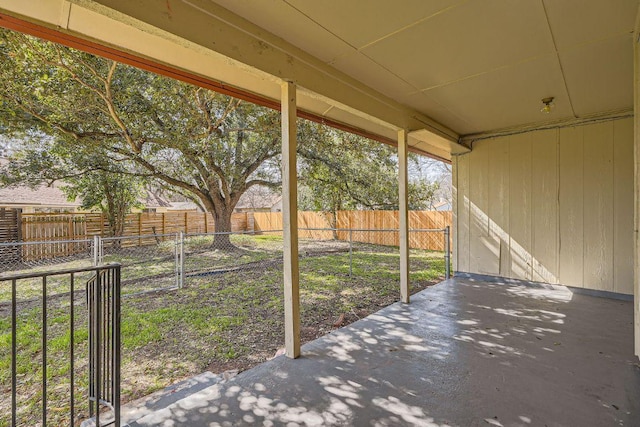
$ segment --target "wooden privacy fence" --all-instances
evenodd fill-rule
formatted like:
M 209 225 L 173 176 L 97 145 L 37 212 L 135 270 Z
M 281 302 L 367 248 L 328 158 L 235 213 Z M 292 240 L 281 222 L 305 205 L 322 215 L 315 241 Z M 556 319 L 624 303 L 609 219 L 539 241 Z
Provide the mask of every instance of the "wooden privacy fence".
M 298 212 L 298 228 L 334 228 L 338 229 L 397 230 L 399 226 L 399 211 L 340 211 L 335 214 L 328 212 Z M 409 211 L 409 229 L 441 229 L 452 225 L 452 211 Z M 409 246 L 416 249 L 437 250 L 441 251 L 445 250 L 443 233 L 427 232 L 411 232 Z M 399 232 L 359 232 L 355 231 L 352 235 L 352 241 L 391 246 L 399 246 Z M 282 212 L 255 212 L 253 218 L 255 231 L 261 231 L 282 230 Z M 337 231 L 299 230 L 299 238 L 349 240 L 349 231 Z
M 0 241 L 47 242 L 41 245 L 23 245 L 22 249 L 2 255 L 21 258 L 23 262 L 88 253 L 89 241 L 95 236 L 110 237 L 108 223 L 105 216 L 99 213 L 35 214 L 20 214 L 17 210 L 3 209 L 0 213 Z M 352 240 L 358 242 L 390 246 L 399 246 L 399 237 L 396 231 L 351 232 L 347 229 L 398 230 L 398 211 L 340 211 L 335 214 L 327 212 L 298 212 L 298 228 L 335 228 L 344 230 L 299 230 L 299 238 Z M 123 238 L 117 242 L 123 247 L 149 245 L 172 238 L 175 233 L 214 233 L 214 221 L 212 215 L 198 212 L 167 212 L 163 213 L 133 213 L 126 216 Z M 282 230 L 282 213 L 257 213 L 246 212 L 232 214 L 232 231 L 265 231 Z M 411 229 L 441 229 L 452 223 L 452 212 L 424 211 L 410 211 L 409 220 Z M 426 232 L 412 232 L 410 236 L 410 247 L 419 249 L 444 250 L 444 237 L 442 233 Z
M 109 226 L 106 217 L 99 213 L 74 213 L 58 214 L 38 213 L 38 214 L 22 214 L 22 241 L 26 242 L 35 241 L 76 240 L 90 239 L 94 236 L 110 237 Z M 212 215 L 199 212 L 168 212 L 164 213 L 134 213 L 126 215 L 123 237 L 174 234 L 178 232 L 193 233 L 212 233 L 214 229 L 214 221 Z M 232 215 L 232 231 L 245 231 L 247 227 L 247 213 L 238 213 Z
M 104 238 L 112 237 L 106 216 L 99 213 L 69 213 L 61 214 L 37 213 L 35 214 L 23 214 L 20 226 L 21 242 L 26 243 L 19 252 L 22 261 L 34 261 L 89 253 L 90 240 L 97 236 Z M 214 229 L 214 221 L 211 214 L 188 212 L 142 213 L 131 213 L 126 216 L 122 240 L 118 240 L 118 246 L 125 247 L 151 245 L 172 238 L 177 232 L 192 233 L 212 233 Z M 232 231 L 245 231 L 247 227 L 247 213 L 232 214 Z M 43 244 L 28 244 L 31 242 L 47 242 Z
M 25 245 L 22 250 L 23 261 L 31 261 L 40 259 L 74 255 L 88 251 L 87 241 L 95 236 L 110 237 L 109 225 L 105 215 L 98 213 L 72 213 L 60 214 L 39 213 L 35 214 L 23 214 L 20 228 L 21 242 L 47 242 L 47 245 Z M 152 244 L 169 239 L 176 233 L 210 233 L 214 231 L 214 221 L 212 215 L 199 212 L 168 212 L 166 213 L 134 213 L 126 215 L 123 239 L 118 243 L 122 246 L 136 246 Z M 247 229 L 247 213 L 239 213 L 232 216 L 232 231 L 243 231 Z

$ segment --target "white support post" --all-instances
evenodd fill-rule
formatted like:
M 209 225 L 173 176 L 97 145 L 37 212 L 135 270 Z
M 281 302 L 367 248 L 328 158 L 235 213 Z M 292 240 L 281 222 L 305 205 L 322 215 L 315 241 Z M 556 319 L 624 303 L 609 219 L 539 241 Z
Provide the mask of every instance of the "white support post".
M 400 130 L 398 133 L 398 155 L 399 215 L 399 233 L 400 255 L 400 287 L 401 301 L 405 303 L 410 303 L 409 288 L 409 232 L 408 209 L 408 164 L 407 157 L 408 147 L 407 130 Z
M 300 325 L 299 292 L 298 245 L 297 202 L 297 161 L 296 152 L 297 148 L 296 131 L 296 85 L 291 82 L 283 82 L 281 96 L 282 132 L 282 184 L 283 218 L 284 305 L 285 309 L 285 345 L 286 355 L 291 358 L 296 358 L 300 356 Z
M 93 261 L 93 266 L 99 266 L 100 264 L 100 237 L 98 236 L 94 236 L 92 249 Z
M 640 225 L 640 121 L 640 18 L 640 8 L 636 20 L 636 29 L 634 33 L 634 141 L 634 229 L 633 233 L 634 249 L 634 331 L 635 355 L 640 357 L 640 237 L 639 233 Z

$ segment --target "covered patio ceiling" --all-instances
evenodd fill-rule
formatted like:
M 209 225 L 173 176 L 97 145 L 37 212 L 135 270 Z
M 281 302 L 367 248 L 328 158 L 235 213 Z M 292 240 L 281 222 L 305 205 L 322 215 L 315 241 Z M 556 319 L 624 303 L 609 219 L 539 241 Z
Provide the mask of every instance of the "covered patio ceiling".
M 463 0 L 413 1 L 392 2 L 377 0 L 363 2 L 343 1 L 274 0 L 257 2 L 249 0 L 215 0 L 219 4 L 315 56 L 323 62 L 379 91 L 389 97 L 424 114 L 460 134 L 465 135 L 554 120 L 586 117 L 607 112 L 629 111 L 633 104 L 633 70 L 632 37 L 638 5 L 638 0 L 509 1 L 476 2 Z M 541 98 L 555 96 L 555 109 L 550 116 L 540 115 Z
M 281 80 L 292 80 L 299 86 L 298 109 L 323 119 L 362 130 L 389 142 L 395 141 L 397 129 L 408 129 L 411 148 L 447 160 L 451 155 L 468 151 L 465 141 L 474 135 L 507 131 L 605 116 L 630 115 L 633 105 L 633 35 L 639 0 L 494 1 L 480 2 L 454 0 L 389 2 L 384 0 L 361 2 L 294 0 L 169 0 L 165 2 L 118 0 L 51 0 L 43 1 L 0 0 L 0 12 L 49 28 L 201 76 L 269 101 L 278 102 Z M 541 98 L 553 96 L 555 107 L 551 114 L 541 114 Z

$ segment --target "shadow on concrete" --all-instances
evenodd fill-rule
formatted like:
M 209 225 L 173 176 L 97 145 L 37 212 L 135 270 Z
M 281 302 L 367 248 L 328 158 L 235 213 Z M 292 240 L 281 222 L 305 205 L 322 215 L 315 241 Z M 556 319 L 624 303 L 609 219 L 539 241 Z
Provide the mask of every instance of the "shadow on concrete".
M 629 302 L 575 294 L 566 288 L 548 288 L 478 280 L 471 277 L 447 281 L 414 295 L 410 305 L 397 304 L 303 346 L 303 357 L 296 360 L 279 357 L 235 377 L 200 390 L 140 418 L 130 426 L 210 426 L 265 425 L 310 426 L 314 425 L 411 426 L 640 426 L 640 370 L 633 355 L 632 325 L 633 305 Z

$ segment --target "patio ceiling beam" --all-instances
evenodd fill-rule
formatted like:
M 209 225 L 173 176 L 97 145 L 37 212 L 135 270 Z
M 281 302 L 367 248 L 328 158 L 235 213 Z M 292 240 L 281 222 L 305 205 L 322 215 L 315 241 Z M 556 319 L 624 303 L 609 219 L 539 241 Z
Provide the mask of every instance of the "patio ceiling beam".
M 67 0 L 52 0 L 43 7 L 41 3 L 12 0 L 0 0 L 0 26 L 28 34 L 140 68 L 274 109 L 279 109 L 280 79 L 195 44 L 140 23 L 135 27 L 130 24 L 131 18 L 118 21 L 118 13 L 100 14 L 79 4 L 73 4 Z M 396 147 L 396 127 L 364 113 L 341 105 L 336 101 L 315 92 L 298 87 L 297 113 L 299 117 L 369 138 Z M 450 163 L 451 154 L 469 151 L 454 138 L 438 136 L 421 127 L 413 137 L 410 133 L 409 151 Z M 92 3 L 93 8 L 107 8 Z
M 410 303 L 409 288 L 409 235 L 408 212 L 408 136 L 407 130 L 400 130 L 398 133 L 398 175 L 399 197 L 399 228 L 400 262 L 400 285 L 401 301 L 404 303 Z
M 156 31 L 161 30 L 199 45 L 273 76 L 283 79 L 295 79 L 297 85 L 356 109 L 397 127 L 415 129 L 429 128 L 437 134 L 457 141 L 458 135 L 451 130 L 414 110 L 400 104 L 328 65 L 293 45 L 209 0 L 189 0 L 165 2 L 151 2 L 124 0 L 72 0 L 77 4 L 104 14 L 117 14 L 116 19 L 127 19 L 130 25 L 139 25 L 133 19 L 153 27 Z
M 426 137 L 409 142 L 413 149 L 424 151 L 446 160 L 450 159 L 449 150 L 469 150 L 459 143 L 459 134 L 418 111 L 400 103 L 325 63 L 290 43 L 209 0 L 177 0 L 169 2 L 153 2 L 122 0 L 71 0 L 73 4 L 155 35 L 207 51 L 237 65 L 238 73 L 251 74 L 263 80 L 265 87 L 278 80 L 289 80 L 297 82 L 299 96 L 315 96 L 319 100 L 351 115 L 353 120 L 365 120 L 379 127 L 386 137 L 393 139 L 398 129 L 426 130 Z
M 286 355 L 291 358 L 296 358 L 300 356 L 300 317 L 298 251 L 297 198 L 297 166 L 296 87 L 293 82 L 283 82 L 281 95 L 282 163 L 283 245 L 283 262 L 285 325 L 285 347 Z

